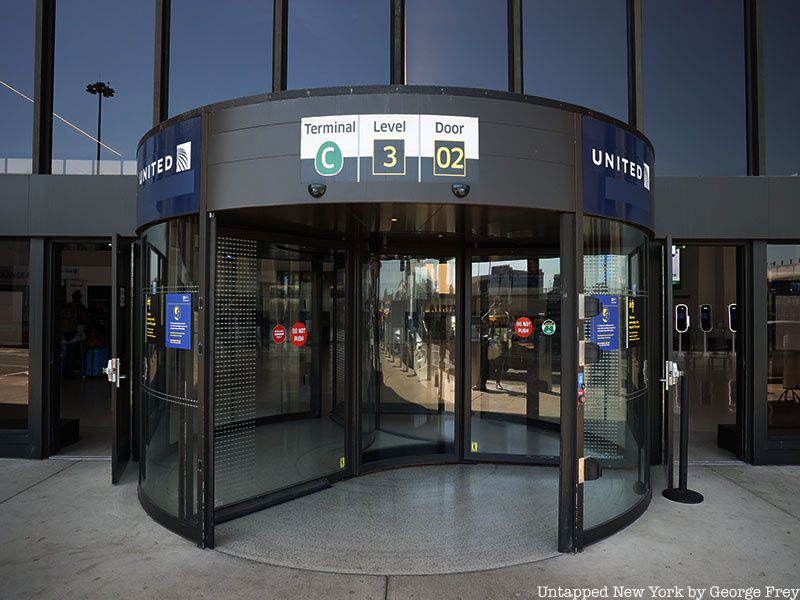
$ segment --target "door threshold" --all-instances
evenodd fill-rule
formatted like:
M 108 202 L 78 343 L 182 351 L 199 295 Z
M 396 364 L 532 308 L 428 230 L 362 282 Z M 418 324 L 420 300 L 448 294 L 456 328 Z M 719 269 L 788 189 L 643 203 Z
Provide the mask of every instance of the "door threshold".
M 64 460 L 97 461 L 110 461 L 112 457 L 108 456 L 92 456 L 70 455 L 54 455 L 49 457 L 50 460 Z

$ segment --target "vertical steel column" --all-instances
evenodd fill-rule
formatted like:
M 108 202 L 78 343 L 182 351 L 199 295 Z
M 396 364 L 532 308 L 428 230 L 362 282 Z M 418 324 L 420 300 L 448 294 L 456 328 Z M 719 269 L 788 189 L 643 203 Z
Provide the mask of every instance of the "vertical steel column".
M 197 493 L 200 531 L 199 547 L 214 548 L 214 443 L 213 348 L 215 255 L 216 223 L 213 213 L 209 212 L 207 204 L 207 183 L 208 146 L 204 143 L 208 138 L 208 115 L 204 113 L 201 117 L 201 144 L 199 225 L 200 295 L 198 302 L 199 311 L 198 352 L 197 413 L 198 417 L 197 434 Z
M 28 430 L 31 436 L 32 456 L 44 459 L 48 455 L 45 442 L 48 424 L 47 417 L 49 413 L 45 408 L 47 396 L 45 383 L 45 375 L 49 362 L 46 349 L 45 337 L 50 329 L 45 290 L 47 273 L 46 268 L 45 243 L 43 238 L 31 238 L 29 249 L 29 349 Z
M 274 92 L 281 91 L 287 89 L 287 60 L 288 38 L 288 0 L 274 0 L 273 25 L 272 90 Z
M 52 170 L 53 96 L 55 32 L 55 16 L 56 4 L 55 0 L 36 0 L 34 98 L 33 138 L 32 143 L 32 174 L 51 174 Z
M 764 139 L 764 119 L 763 102 L 764 96 L 762 70 L 763 59 L 762 38 L 762 11 L 761 0 L 744 0 L 745 75 L 746 95 L 747 164 L 747 175 L 766 175 L 766 155 Z
M 405 50 L 406 36 L 405 0 L 391 0 L 391 19 L 390 30 L 391 34 L 390 69 L 390 83 L 393 85 L 405 85 L 406 81 L 406 73 L 405 66 L 406 54 Z
M 768 371 L 768 332 L 767 328 L 768 310 L 767 279 L 767 243 L 763 241 L 753 241 L 749 274 L 752 292 L 750 297 L 752 310 L 738 311 L 744 319 L 745 338 L 744 345 L 750 345 L 751 367 L 750 387 L 752 400 L 752 464 L 765 464 L 767 458 L 768 442 L 768 407 L 767 403 Z
M 524 94 L 523 48 L 523 23 L 522 0 L 508 0 L 507 16 L 508 20 L 508 90 L 513 93 Z
M 361 468 L 361 414 L 362 392 L 361 388 L 362 374 L 361 370 L 365 368 L 363 358 L 363 349 L 361 343 L 362 331 L 361 314 L 362 298 L 363 294 L 360 273 L 361 265 L 363 260 L 362 249 L 362 244 L 357 238 L 348 250 L 346 261 L 347 266 L 346 289 L 347 330 L 345 336 L 346 368 L 348 387 L 351 399 L 348 403 L 349 444 L 350 454 L 347 458 L 348 472 L 356 476 L 360 474 Z
M 157 125 L 168 118 L 169 88 L 170 44 L 171 6 L 171 0 L 155 0 L 155 33 L 154 56 L 153 103 L 153 126 Z
M 628 55 L 627 59 L 628 69 L 628 124 L 637 129 L 642 130 L 644 118 L 643 103 L 642 50 L 642 0 L 627 0 L 627 43 Z
M 562 214 L 560 227 L 561 283 L 561 374 L 560 418 L 561 422 L 558 543 L 559 552 L 571 552 L 576 550 L 576 508 L 578 443 L 577 434 L 578 430 L 576 393 L 578 357 L 577 347 L 578 335 L 578 286 L 576 274 L 577 259 L 575 249 L 576 219 L 573 214 Z

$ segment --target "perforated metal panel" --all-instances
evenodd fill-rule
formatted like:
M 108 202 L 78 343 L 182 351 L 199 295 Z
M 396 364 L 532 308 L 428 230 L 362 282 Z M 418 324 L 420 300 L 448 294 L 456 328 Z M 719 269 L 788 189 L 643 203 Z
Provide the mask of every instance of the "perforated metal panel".
M 247 496 L 253 480 L 255 463 L 256 369 L 256 294 L 257 241 L 219 236 L 217 240 L 214 342 L 215 354 L 214 360 L 215 478 L 215 507 Z

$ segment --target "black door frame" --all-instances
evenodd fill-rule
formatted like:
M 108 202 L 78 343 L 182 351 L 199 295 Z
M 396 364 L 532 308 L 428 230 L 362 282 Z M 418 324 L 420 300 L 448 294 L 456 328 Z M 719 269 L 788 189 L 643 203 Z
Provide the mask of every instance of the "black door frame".
M 737 446 L 736 459 L 752 465 L 754 453 L 753 433 L 754 415 L 753 389 L 754 374 L 752 370 L 753 360 L 753 280 L 750 274 L 752 270 L 753 250 L 752 240 L 734 239 L 675 239 L 670 243 L 675 246 L 710 247 L 734 247 L 736 252 L 736 296 L 738 316 L 738 329 L 736 339 L 736 426 Z M 666 318 L 666 324 L 671 335 L 665 339 L 665 351 L 672 355 L 674 324 L 674 315 L 671 311 Z M 665 425 L 671 433 L 672 444 L 677 443 L 679 434 L 671 422 Z M 670 277 L 669 284 L 670 310 L 674 311 L 673 291 L 672 282 Z M 668 466 L 668 473 L 672 476 L 674 460 Z M 671 263 L 666 270 L 668 274 L 672 274 Z M 672 410 L 665 414 L 665 419 L 671 416 Z M 674 393 L 669 395 L 668 400 L 673 401 Z M 672 249 L 667 246 L 667 255 Z
M 471 398 L 472 364 L 470 332 L 471 316 L 468 312 L 469 303 L 465 300 L 471 295 L 471 268 L 476 258 L 491 256 L 505 257 L 518 257 L 522 259 L 535 258 L 534 247 L 527 246 L 501 247 L 475 245 L 467 249 L 462 264 L 464 287 L 461 291 L 464 310 L 462 325 L 463 362 L 461 387 L 463 400 L 462 410 L 463 430 L 464 434 L 461 445 L 461 462 L 478 463 L 505 463 L 538 466 L 559 466 L 561 453 L 550 456 L 546 455 L 521 455 L 517 454 L 469 452 L 471 425 Z M 564 264 L 561 258 L 560 245 L 553 247 L 560 264 L 559 272 L 561 275 Z M 558 322 L 561 337 L 564 332 L 562 322 Z M 559 447 L 561 443 L 561 423 L 559 419 Z M 564 389 L 563 368 L 560 389 Z M 560 357 L 562 364 L 564 358 Z

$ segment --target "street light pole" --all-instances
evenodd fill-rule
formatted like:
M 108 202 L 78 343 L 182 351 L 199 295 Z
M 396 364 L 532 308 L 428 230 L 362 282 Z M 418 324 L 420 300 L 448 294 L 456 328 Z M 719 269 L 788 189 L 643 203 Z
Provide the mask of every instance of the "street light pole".
M 103 97 L 113 97 L 115 94 L 115 90 L 106 83 L 99 81 L 86 86 L 86 91 L 91 94 L 98 96 L 98 115 L 97 138 L 96 167 L 96 174 L 100 175 L 100 157 L 101 145 L 102 101 Z

